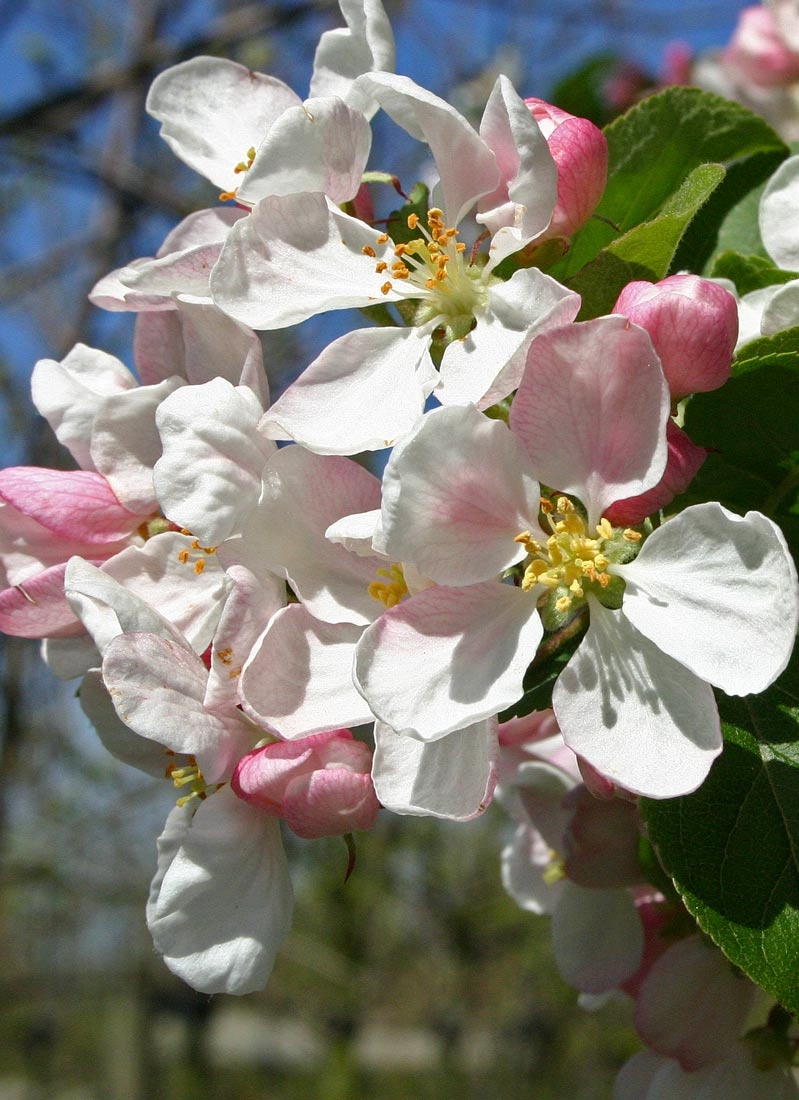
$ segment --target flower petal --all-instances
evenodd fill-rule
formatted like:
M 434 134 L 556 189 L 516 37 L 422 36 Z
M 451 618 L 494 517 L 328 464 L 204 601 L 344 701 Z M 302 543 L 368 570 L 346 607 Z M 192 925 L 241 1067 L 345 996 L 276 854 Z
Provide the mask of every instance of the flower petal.
M 722 747 L 718 714 L 711 687 L 646 639 L 621 612 L 608 611 L 591 599 L 591 623 L 587 635 L 559 677 L 553 693 L 553 706 L 566 743 L 602 774 L 632 792 L 655 798 L 669 798 L 692 792 L 701 784 Z
M 372 771 L 377 796 L 385 807 L 395 813 L 435 817 L 461 821 L 470 820 L 482 814 L 490 803 L 497 774 L 498 748 L 496 719 L 486 719 L 433 742 L 425 743 L 395 731 L 379 721 L 375 727 L 375 753 Z
M 387 610 L 364 634 L 356 650 L 355 683 L 377 717 L 399 732 L 406 732 L 423 740 L 433 740 L 498 713 L 522 696 L 522 678 L 544 632 L 532 596 L 515 587 L 491 581 L 462 588 L 431 587 Z
M 613 569 L 626 580 L 622 611 L 643 635 L 698 676 L 734 696 L 763 691 L 787 665 L 795 640 L 799 610 L 796 569 L 778 526 L 757 511 L 740 518 L 716 502 L 689 507 L 656 530 L 645 543 L 634 562 Z
M 666 465 L 666 423 L 669 413 L 669 390 L 647 332 L 621 317 L 610 316 L 563 327 L 539 336 L 530 347 L 525 373 L 513 404 L 510 417 L 511 428 L 522 436 L 540 481 L 562 492 L 574 494 L 587 506 L 589 525 L 596 524 L 603 512 L 615 500 L 639 495 L 658 482 Z
M 554 909 L 552 929 L 553 954 L 560 973 L 569 984 L 582 992 L 601 993 L 617 987 L 637 970 L 640 964 L 644 945 L 643 929 L 631 893 L 625 889 L 587 889 L 566 880 Z
M 170 970 L 200 992 L 243 994 L 263 988 L 273 967 L 275 956 L 290 928 L 293 897 L 278 821 L 241 801 L 226 787 L 201 803 L 193 818 L 186 807 L 173 809 L 159 843 L 159 868 L 152 885 L 146 920 L 156 946 Z

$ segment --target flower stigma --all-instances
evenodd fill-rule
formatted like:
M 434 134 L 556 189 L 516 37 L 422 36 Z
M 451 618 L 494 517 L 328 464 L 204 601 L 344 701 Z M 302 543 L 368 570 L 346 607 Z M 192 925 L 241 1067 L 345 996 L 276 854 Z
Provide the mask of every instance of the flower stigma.
M 246 156 L 246 161 L 242 160 L 235 166 L 233 170 L 235 174 L 242 174 L 249 170 L 253 163 L 256 155 L 256 149 L 252 145 L 248 150 Z M 224 191 L 219 194 L 219 201 L 228 201 L 236 198 L 237 191 L 237 187 L 231 191 Z
M 393 563 L 387 568 L 381 568 L 377 570 L 378 576 L 385 577 L 386 581 L 375 580 L 368 587 L 368 594 L 374 599 L 383 603 L 387 609 L 396 606 L 409 591 L 404 576 L 402 565 L 398 563 Z
M 541 499 L 541 509 L 552 532 L 544 544 L 534 539 L 529 531 L 521 532 L 514 540 L 526 549 L 531 559 L 526 563 L 521 584 L 522 590 L 529 591 L 539 584 L 550 590 L 554 597 L 554 610 L 561 614 L 568 612 L 576 600 L 584 600 L 588 591 L 597 596 L 604 605 L 615 606 L 619 592 L 609 593 L 612 584 L 616 589 L 623 582 L 606 571 L 610 563 L 631 560 L 643 535 L 631 528 L 615 529 L 606 518 L 601 519 L 592 535 L 583 516 L 568 497 L 558 496 L 554 504 L 547 498 Z
M 482 266 L 464 258 L 466 243 L 457 240 L 459 230 L 445 225 L 443 212 L 437 207 L 428 209 L 426 226 L 416 212 L 407 217 L 407 226 L 412 231 L 420 230 L 421 236 L 394 245 L 394 261 L 379 260 L 375 266 L 376 273 L 386 277 L 380 288 L 384 295 L 393 291 L 403 296 L 420 300 L 414 321 L 416 325 L 443 325 L 449 340 L 464 338 L 475 325 L 475 314 L 487 306 L 487 284 Z M 367 245 L 362 250 L 365 255 L 376 257 L 375 249 Z M 378 245 L 390 242 L 389 234 L 383 234 L 377 240 Z

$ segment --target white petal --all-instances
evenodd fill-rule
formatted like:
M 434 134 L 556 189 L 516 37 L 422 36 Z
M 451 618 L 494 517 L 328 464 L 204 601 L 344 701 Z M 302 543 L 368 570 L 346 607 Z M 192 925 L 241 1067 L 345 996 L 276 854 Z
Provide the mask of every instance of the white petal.
M 647 332 L 618 315 L 570 325 L 541 335 L 531 344 L 525 372 L 511 410 L 510 426 L 523 437 L 540 481 L 558 490 L 576 495 L 586 506 L 591 527 L 614 501 L 643 493 L 659 481 L 666 464 L 666 427 L 670 397 L 662 369 Z
M 103 746 L 119 760 L 156 778 L 163 779 L 168 761 L 163 745 L 141 736 L 120 720 L 99 669 L 93 669 L 83 678 L 78 695 L 82 709 L 92 724 Z
M 206 710 L 203 703 L 208 677 L 207 671 L 199 657 L 179 644 L 152 634 L 136 633 L 120 635 L 109 643 L 103 661 L 103 677 L 120 719 L 138 734 L 178 752 L 195 756 L 206 780 L 212 783 L 230 774 L 237 760 L 255 745 L 260 732 L 247 721 L 234 706 L 225 717 Z
M 369 595 L 368 586 L 379 578 L 376 570 L 385 564 L 379 557 L 362 558 L 327 540 L 325 533 L 330 524 L 341 516 L 374 508 L 380 501 L 380 483 L 376 477 L 351 459 L 335 456 L 317 456 L 298 446 L 281 448 L 266 468 L 261 499 L 243 533 L 242 540 L 253 544 L 265 566 L 289 580 L 296 594 L 314 616 L 329 622 L 347 622 L 365 625 L 376 617 L 383 606 Z
M 455 227 L 480 196 L 494 191 L 499 180 L 499 170 L 493 153 L 464 117 L 445 101 L 406 77 L 383 72 L 364 75 L 357 81 L 357 87 L 378 102 L 388 115 L 413 137 L 428 144 L 440 176 L 444 197 L 445 217 L 448 225 Z
M 506 76 L 499 76 L 486 105 L 480 127 L 480 135 L 493 151 L 499 165 L 502 181 L 497 191 L 480 199 L 477 221 L 485 225 L 493 234 L 488 261 L 493 266 L 547 229 L 557 200 L 558 172 L 547 142 L 531 112 Z
M 386 448 L 414 428 L 423 414 L 425 401 L 439 379 L 428 352 L 428 340 L 414 329 L 372 328 L 352 331 L 333 341 L 282 395 L 265 415 L 262 424 L 263 431 L 275 439 L 291 439 L 318 453 L 347 455 Z
M 156 465 L 154 475 L 159 500 L 167 517 L 191 531 L 207 546 L 215 545 L 238 530 L 258 501 L 263 467 L 276 447 L 256 430 L 263 411 L 252 391 L 244 387 L 235 388 L 221 377 L 202 385 L 187 387 L 162 404 L 158 412 L 157 423 L 163 444 L 163 454 Z
M 323 192 L 336 203 L 343 203 L 353 198 L 359 189 L 371 147 L 371 128 L 363 114 L 348 107 L 338 97 L 311 98 L 303 104 L 287 109 L 271 128 L 266 139 L 259 148 L 254 163 L 244 177 L 237 193 L 237 201 L 252 205 L 269 195 L 287 195 L 300 192 Z
M 780 529 L 762 514 L 752 511 L 742 518 L 713 502 L 690 507 L 658 528 L 646 541 L 634 562 L 614 569 L 627 581 L 622 611 L 643 635 L 699 676 L 733 696 L 761 692 L 784 670 L 794 646 L 799 608 L 796 570 Z
M 375 751 L 372 773 L 378 798 L 385 807 L 395 813 L 428 816 L 464 821 L 480 815 L 490 802 L 496 777 L 497 762 L 499 753 L 495 719 L 488 719 L 427 744 L 402 734 L 379 722 L 375 725 Z
M 441 584 L 462 585 L 490 579 L 524 558 L 527 551 L 513 539 L 523 531 L 538 531 L 539 488 L 522 445 L 503 422 L 489 419 L 470 406 L 435 409 L 426 415 L 419 430 L 393 452 L 384 474 L 381 548 L 394 560 L 411 561 L 420 571 Z
M 759 226 L 762 239 L 768 253 L 778 266 L 789 271 L 799 271 L 799 190 L 799 156 L 792 156 L 785 160 L 771 177 L 762 195 L 759 210 Z
M 465 338 L 451 342 L 445 350 L 440 368 L 441 380 L 435 396 L 444 404 L 475 403 L 481 410 L 500 401 L 517 388 L 522 376 L 530 343 L 536 335 L 573 321 L 581 307 L 580 297 L 537 269 L 520 269 L 506 282 L 493 283 L 489 288 L 487 310 L 479 315 L 476 327 Z
M 171 970 L 194 988 L 206 993 L 224 992 L 242 994 L 263 988 L 273 967 L 275 956 L 290 928 L 293 897 L 278 821 L 236 798 L 227 787 L 202 802 L 191 820 L 182 810 L 173 811 L 159 845 L 159 871 L 154 880 L 148 912 L 148 924 L 156 947 Z
M 632 792 L 655 798 L 667 798 L 689 793 L 701 784 L 722 747 L 720 724 L 711 686 L 664 653 L 639 633 L 622 613 L 604 609 L 591 600 L 591 622 L 588 633 L 558 679 L 553 694 L 553 706 L 566 743 L 605 776 Z
M 355 645 L 361 632 L 359 627 L 349 624 L 327 624 L 314 619 L 301 605 L 292 604 L 275 615 L 245 665 L 241 680 L 241 696 L 244 709 L 255 721 L 287 739 L 324 731 L 355 726 L 372 721 L 373 715 L 352 685 L 351 671 Z
M 765 336 L 770 336 L 780 331 L 799 325 L 799 280 L 793 280 L 783 285 L 765 289 L 769 292 L 762 312 L 760 332 Z
M 92 467 L 105 476 L 118 499 L 127 508 L 136 512 L 156 511 L 157 503 L 153 480 L 153 468 L 161 453 L 161 442 L 155 424 L 156 412 L 166 398 L 184 385 L 182 379 L 173 377 L 155 385 L 139 387 L 133 390 L 106 398 L 98 403 L 92 425 L 91 446 Z
M 552 932 L 554 957 L 560 973 L 569 984 L 582 992 L 599 993 L 616 987 L 633 975 L 641 964 L 644 944 L 643 928 L 630 892 L 625 889 L 587 889 L 567 881 L 563 886 L 553 914 Z
M 494 581 L 462 588 L 431 587 L 389 609 L 364 633 L 356 652 L 355 681 L 376 716 L 396 730 L 431 741 L 502 711 L 522 695 L 522 678 L 544 632 L 532 596 L 517 588 Z
M 258 147 L 273 123 L 286 109 L 299 103 L 299 97 L 281 80 L 252 71 L 230 60 L 210 57 L 197 57 L 169 68 L 152 82 L 145 106 L 149 114 L 161 122 L 161 135 L 176 155 L 225 191 L 234 190 L 241 180 L 234 168 L 241 162 L 246 163 L 249 147 Z
M 562 881 L 548 882 L 546 873 L 551 861 L 551 850 L 537 831 L 528 825 L 522 825 L 517 828 L 511 843 L 502 850 L 502 879 L 504 888 L 521 908 L 539 915 L 549 914 L 554 907 L 563 885 Z
M 373 70 L 393 71 L 395 62 L 394 38 L 390 23 L 380 0 L 339 0 L 339 5 L 347 24 L 346 28 L 336 28 L 325 32 L 321 35 L 314 58 L 313 72 L 310 84 L 310 94 L 314 96 L 336 95 L 346 99 L 351 94 L 353 81 L 363 73 Z M 370 117 L 378 109 L 376 104 L 368 105 L 355 101 Z
M 384 295 L 380 289 L 386 278 L 375 271 L 377 260 L 393 260 L 393 245 L 377 242 L 381 233 L 357 219 L 347 216 L 318 192 L 266 198 L 232 229 L 210 279 L 214 300 L 226 313 L 255 329 L 282 328 L 304 320 L 320 312 L 396 300 L 398 296 L 393 290 Z M 372 249 L 375 256 L 364 255 L 363 247 Z

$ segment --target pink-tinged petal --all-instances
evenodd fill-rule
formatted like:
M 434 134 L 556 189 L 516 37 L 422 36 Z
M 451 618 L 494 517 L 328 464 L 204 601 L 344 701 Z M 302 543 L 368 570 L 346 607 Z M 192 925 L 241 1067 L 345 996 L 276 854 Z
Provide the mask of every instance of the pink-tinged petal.
M 768 3 L 746 7 L 740 12 L 733 36 L 723 52 L 723 63 L 732 70 L 741 81 L 748 85 L 754 85 L 757 90 L 795 84 L 799 79 L 799 56 L 783 38 L 782 27 L 775 17 L 775 13 Z M 792 24 L 797 22 L 796 4 L 790 4 Z
M 67 563 L 62 563 L 50 567 L 18 584 L 0 592 L 0 630 L 12 636 L 36 638 L 70 635 L 84 633 L 83 628 L 64 594 L 64 576 Z
M 591 622 L 588 633 L 558 679 L 553 694 L 553 706 L 567 744 L 605 776 L 634 793 L 656 798 L 676 797 L 693 791 L 701 784 L 722 747 L 719 718 L 711 686 L 657 648 L 628 621 L 623 613 L 610 611 L 591 601 Z
M 326 31 L 321 35 L 315 54 L 309 93 L 314 96 L 335 95 L 347 100 L 352 91 L 352 83 L 361 74 L 371 71 L 393 71 L 395 62 L 395 46 L 390 22 L 380 0 L 340 0 L 339 4 L 347 26 Z M 377 109 L 376 103 L 369 109 L 368 105 L 357 102 L 369 118 Z
M 522 909 L 541 915 L 551 913 L 563 886 L 563 881 L 550 882 L 547 872 L 550 867 L 552 855 L 551 850 L 537 831 L 527 825 L 519 825 L 511 842 L 502 851 L 501 864 L 502 880 L 505 890 Z
M 631 893 L 624 889 L 586 889 L 571 882 L 565 881 L 553 913 L 552 936 L 554 958 L 559 971 L 567 983 L 582 992 L 597 994 L 614 989 L 637 970 L 640 963 L 644 944 L 643 930 Z
M 175 377 L 153 386 L 140 387 L 128 393 L 108 398 L 98 405 L 92 424 L 91 445 L 91 460 L 97 471 L 105 476 L 116 496 L 124 506 L 133 511 L 158 511 L 158 505 L 153 484 L 153 467 L 161 453 L 161 443 L 155 424 L 156 411 L 165 398 L 184 385 L 182 379 Z
M 298 446 L 289 446 L 279 450 L 266 468 L 261 499 L 243 533 L 243 539 L 256 547 L 263 564 L 288 580 L 299 599 L 315 617 L 328 622 L 346 622 L 364 625 L 376 617 L 383 606 L 369 595 L 369 584 L 380 579 L 376 571 L 386 563 L 378 556 L 360 557 L 326 539 L 325 533 L 330 524 L 342 516 L 375 508 L 380 503 L 380 481 L 353 460 L 337 456 L 317 456 Z
M 91 471 L 72 471 L 50 470 L 37 467 L 14 467 L 0 470 L 0 498 L 35 520 L 54 534 L 63 538 L 93 544 L 116 543 L 129 537 L 141 524 L 147 515 L 132 513 L 120 504 L 105 478 Z
M 294 832 L 305 839 L 342 834 L 374 827 L 379 807 L 370 772 L 373 752 L 367 745 L 354 739 L 349 730 L 339 729 L 289 742 L 275 742 L 253 750 L 240 760 L 231 781 L 232 788 L 239 797 L 273 815 L 284 817 Z
M 351 200 L 359 189 L 371 147 L 371 129 L 364 115 L 347 107 L 341 99 L 334 97 L 310 98 L 301 105 L 287 109 L 274 124 L 258 150 L 254 163 L 244 176 L 237 193 L 237 201 L 251 205 L 271 195 L 287 195 L 300 192 L 320 192 L 329 196 L 336 204 Z
M 799 220 L 796 215 L 799 208 L 799 154 L 784 161 L 770 178 L 762 196 L 759 209 L 759 226 L 762 239 L 768 253 L 778 266 L 789 271 L 799 271 Z
M 263 408 L 269 404 L 268 383 L 264 369 L 262 345 L 256 333 L 230 318 L 214 305 L 196 303 L 176 302 L 176 309 L 166 312 L 144 313 L 137 318 L 134 342 L 134 358 L 143 381 L 156 381 L 177 373 L 184 375 L 190 384 L 201 385 L 219 376 L 225 378 L 234 386 L 247 386 L 254 392 Z
M 289 785 L 285 805 L 285 821 L 296 835 L 308 839 L 344 834 L 374 828 L 380 807 L 370 773 L 363 774 L 345 769 L 332 768 L 318 770 L 309 775 L 300 776 Z
M 539 488 L 523 446 L 502 421 L 488 419 L 471 406 L 436 409 L 426 415 L 417 433 L 394 449 L 384 474 L 381 548 L 394 560 L 411 561 L 423 573 L 440 584 L 464 585 L 490 579 L 524 558 L 527 551 L 514 539 L 523 531 L 538 531 Z
M 200 992 L 243 994 L 264 988 L 276 955 L 289 930 L 294 899 L 278 822 L 238 799 L 227 787 L 202 802 L 193 817 L 188 807 L 173 809 L 159 843 L 159 867 L 151 888 L 146 920 L 156 946 L 170 970 Z
M 435 396 L 445 405 L 473 403 L 481 410 L 502 400 L 517 388 L 523 374 L 528 349 L 535 336 L 573 321 L 580 308 L 581 298 L 536 268 L 516 271 L 508 281 L 489 284 L 487 309 L 479 316 L 477 325 L 466 337 L 452 342 L 445 349 L 440 369 L 441 379 Z
M 678 1059 L 685 1070 L 692 1071 L 723 1058 L 741 1032 L 753 1004 L 756 987 L 744 976 L 737 972 L 719 950 L 698 936 L 690 936 L 672 945 L 655 963 L 642 984 L 636 1001 L 635 1026 L 642 1039 L 657 1053 Z
M 138 263 L 125 269 L 119 275 L 120 282 L 134 292 L 129 305 L 146 309 L 163 298 L 163 307 L 168 309 L 167 302 L 181 294 L 194 301 L 210 301 L 210 273 L 222 250 L 222 243 L 216 242 Z
M 559 236 L 568 238 L 587 221 L 600 201 L 606 184 L 608 159 L 607 141 L 602 131 L 587 119 L 574 116 L 540 99 L 527 97 L 525 104 L 541 127 L 557 169 L 557 201 L 546 237 Z
M 286 604 L 286 591 L 284 582 L 277 577 L 256 577 L 245 567 L 235 564 L 225 569 L 226 575 L 235 584 L 226 600 L 214 635 L 209 673 L 204 702 L 206 708 L 213 711 L 227 711 L 239 704 L 239 679 L 246 660 L 273 614 Z
M 593 526 L 613 501 L 641 494 L 657 483 L 666 465 L 666 422 L 669 411 L 669 391 L 648 333 L 618 316 L 609 316 L 564 327 L 537 337 L 530 348 L 525 373 L 511 409 L 510 425 L 524 440 L 539 480 L 560 491 L 576 495 L 587 507 L 589 525 Z
M 448 225 L 455 226 L 480 197 L 494 191 L 499 181 L 499 170 L 495 156 L 487 144 L 452 106 L 406 77 L 383 72 L 363 75 L 357 82 L 357 87 L 378 102 L 390 117 L 413 137 L 428 144 L 440 176 L 445 216 Z
M 303 372 L 266 413 L 261 426 L 264 433 L 276 439 L 292 439 L 310 450 L 323 454 L 355 454 L 365 450 L 382 450 L 413 429 L 422 417 L 426 400 L 439 380 L 428 351 L 428 339 L 412 328 L 373 328 L 352 331 L 333 341 Z
M 236 207 L 216 206 L 191 213 L 175 226 L 164 239 L 156 254 L 158 258 L 174 253 L 225 241 L 230 228 L 236 222 L 247 215 L 246 211 Z
M 375 727 L 375 754 L 372 772 L 378 798 L 386 808 L 396 813 L 466 821 L 481 815 L 491 802 L 497 775 L 498 749 L 496 720 L 492 718 L 474 724 L 431 743 L 425 743 L 395 731 L 378 721 Z
M 243 709 L 255 721 L 282 737 L 291 739 L 326 730 L 357 726 L 371 721 L 374 715 L 352 685 L 351 671 L 355 645 L 361 633 L 360 627 L 349 624 L 328 624 L 314 619 L 301 605 L 293 604 L 275 614 L 260 641 L 255 647 L 243 670 L 240 689 Z
M 299 103 L 299 97 L 283 82 L 273 77 L 254 72 L 230 60 L 210 57 L 196 57 L 166 70 L 152 82 L 145 106 L 149 114 L 161 122 L 161 136 L 180 159 L 225 191 L 234 190 L 241 181 L 241 174 L 234 171 L 238 163 L 247 162 L 249 148 L 257 148 L 272 125 L 286 109 Z
M 570 881 L 587 888 L 602 889 L 636 886 L 642 883 L 643 877 L 639 857 L 639 845 L 641 824 L 636 803 L 618 798 L 597 799 L 584 784 L 579 784 L 570 794 L 566 802 L 570 817 L 563 839 L 564 870 Z
M 261 488 L 262 470 L 276 446 L 257 431 L 262 409 L 253 392 L 245 387 L 234 387 L 221 377 L 202 385 L 185 387 L 159 406 L 157 424 L 163 445 L 163 455 L 155 465 L 154 478 L 159 500 L 167 517 L 191 531 L 207 546 L 215 545 L 238 531 L 257 503 Z
M 632 282 L 623 289 L 612 312 L 621 314 L 648 331 L 661 363 L 673 400 L 680 399 L 688 394 L 716 389 L 728 380 L 739 329 L 737 304 L 732 294 L 717 283 L 689 274 L 668 276 L 657 283 Z
M 497 714 L 521 697 L 523 675 L 539 644 L 543 631 L 533 597 L 517 588 L 494 581 L 460 588 L 431 587 L 387 610 L 363 635 L 356 652 L 354 682 L 378 718 L 399 732 L 406 732 L 423 740 L 432 740 Z
M 203 704 L 208 674 L 200 658 L 176 642 L 145 633 L 117 635 L 107 646 L 103 661 L 103 678 L 120 719 L 138 734 L 177 752 L 194 755 L 207 782 L 213 783 L 230 773 L 237 760 L 252 747 L 260 732 L 235 708 L 224 716 L 207 711 Z
M 480 135 L 495 155 L 500 172 L 500 184 L 496 190 L 480 199 L 477 221 L 485 225 L 493 235 L 488 261 L 493 266 L 545 231 L 550 223 L 557 196 L 558 184 L 557 169 L 546 140 L 531 112 L 505 76 L 499 76 L 487 102 L 480 126 Z
M 684 431 L 669 418 L 666 427 L 667 449 L 667 464 L 660 481 L 651 489 L 641 495 L 614 502 L 604 513 L 611 524 L 619 526 L 636 525 L 671 503 L 675 496 L 687 489 L 707 457 L 707 450 L 694 444 Z
M 754 511 L 741 518 L 713 502 L 690 507 L 657 529 L 644 544 L 635 562 L 617 568 L 626 581 L 623 612 L 642 634 L 697 675 L 734 696 L 763 691 L 786 666 L 794 645 L 799 607 L 796 570 L 781 531 L 771 520 Z
M 375 270 L 378 260 L 393 260 L 393 245 L 379 242 L 380 233 L 357 219 L 347 216 L 318 192 L 266 198 L 255 207 L 249 217 L 240 221 L 231 231 L 210 280 L 214 301 L 229 315 L 255 329 L 282 328 L 304 320 L 320 312 L 396 300 L 399 295 L 393 291 L 383 294 L 380 288 L 386 278 Z M 374 255 L 365 255 L 362 248 L 369 247 Z
M 326 539 L 334 544 L 342 546 L 352 553 L 362 557 L 374 557 L 375 547 L 373 542 L 378 534 L 381 515 L 381 508 L 376 508 L 355 514 L 343 516 L 330 525 L 325 532 Z

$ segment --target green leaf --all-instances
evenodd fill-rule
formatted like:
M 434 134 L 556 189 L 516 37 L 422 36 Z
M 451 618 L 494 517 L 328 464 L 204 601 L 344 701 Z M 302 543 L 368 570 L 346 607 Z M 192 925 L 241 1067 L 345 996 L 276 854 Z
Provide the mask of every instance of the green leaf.
M 791 1011 L 799 1011 L 799 659 L 794 659 L 790 668 L 777 683 L 760 696 L 741 699 L 721 698 L 719 704 L 726 746 L 702 787 L 692 795 L 661 802 L 641 800 L 651 839 L 691 914 L 731 961 Z
M 786 283 L 796 278 L 798 274 L 784 271 L 765 258 L 757 255 L 742 255 L 737 252 L 727 251 L 721 253 L 715 258 L 710 273 L 712 278 L 726 278 L 732 281 L 741 295 L 773 285 Z
M 766 513 L 782 527 L 794 556 L 799 557 L 799 329 L 792 329 L 747 344 L 736 357 L 731 378 L 721 389 L 693 396 L 686 407 L 684 427 L 691 439 L 711 452 L 689 489 L 674 503 L 677 510 L 689 504 L 715 499 L 737 513 L 752 509 Z
M 714 162 L 728 169 L 758 155 L 768 154 L 759 169 L 763 179 L 787 153 L 787 147 L 763 119 L 741 106 L 696 88 L 672 87 L 642 101 L 605 129 L 609 148 L 609 177 L 605 193 L 594 218 L 574 237 L 570 251 L 549 273 L 565 282 L 618 237 L 638 225 L 652 220 L 698 166 Z M 748 177 L 727 192 L 723 206 L 715 212 L 714 236 L 724 213 L 754 185 Z
M 721 165 L 705 164 L 696 168 L 664 205 L 657 217 L 635 227 L 601 251 L 597 257 L 567 282 L 569 287 L 581 294 L 583 301 L 579 319 L 584 320 L 610 313 L 623 286 L 634 280 L 658 281 L 666 276 L 683 233 L 701 207 L 724 179 L 725 171 Z

